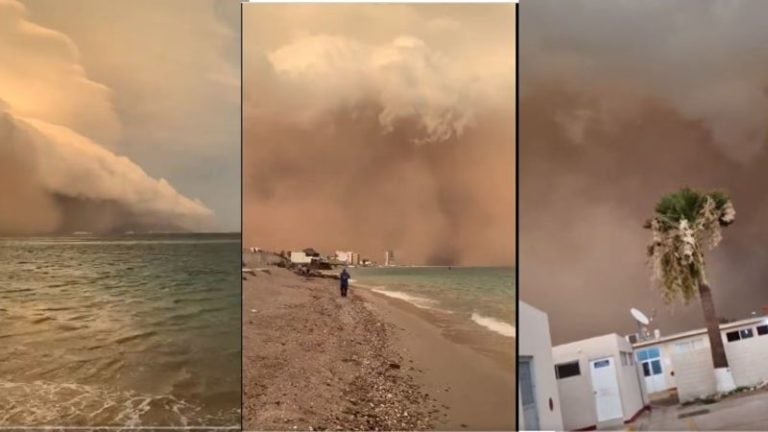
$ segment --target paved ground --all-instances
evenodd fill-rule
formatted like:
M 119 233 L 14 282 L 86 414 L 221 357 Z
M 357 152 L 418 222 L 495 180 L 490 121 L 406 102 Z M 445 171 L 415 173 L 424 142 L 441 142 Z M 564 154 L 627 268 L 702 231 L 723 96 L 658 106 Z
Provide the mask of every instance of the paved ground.
M 643 414 L 631 424 L 625 426 L 624 430 L 641 431 L 703 430 L 743 430 L 764 431 L 768 430 L 768 390 L 750 394 L 732 397 L 718 403 L 706 405 L 695 405 L 684 407 L 677 405 L 672 406 L 654 405 L 652 410 Z

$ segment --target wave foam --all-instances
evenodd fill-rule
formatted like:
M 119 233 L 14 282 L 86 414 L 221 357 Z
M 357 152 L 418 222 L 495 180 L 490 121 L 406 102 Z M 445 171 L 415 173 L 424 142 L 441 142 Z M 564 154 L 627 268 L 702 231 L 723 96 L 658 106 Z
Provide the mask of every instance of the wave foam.
M 433 305 L 437 304 L 437 301 L 430 299 L 416 296 L 399 291 L 393 291 L 375 287 L 370 290 L 389 297 L 398 299 L 403 300 L 420 308 L 425 309 L 434 309 Z
M 0 425 L 30 425 L 34 426 L 55 425 L 77 426 L 86 425 L 136 427 L 149 425 L 182 426 L 214 424 L 231 419 L 239 418 L 239 413 L 217 413 L 213 415 L 203 413 L 201 407 L 191 404 L 168 395 L 156 395 L 140 394 L 130 391 L 111 391 L 104 389 L 80 384 L 37 381 L 29 383 L 7 382 L 0 381 L 0 406 L 5 407 L 0 412 Z
M 503 321 L 498 320 L 494 318 L 488 317 L 476 313 L 472 313 L 471 319 L 476 323 L 492 331 L 507 337 L 516 337 L 516 328 L 512 325 Z

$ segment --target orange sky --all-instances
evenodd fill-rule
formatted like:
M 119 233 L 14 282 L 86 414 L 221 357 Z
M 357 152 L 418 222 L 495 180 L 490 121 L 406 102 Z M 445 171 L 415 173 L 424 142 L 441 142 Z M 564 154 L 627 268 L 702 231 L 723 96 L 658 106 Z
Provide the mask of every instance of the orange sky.
M 276 250 L 314 247 L 328 254 L 337 249 L 354 250 L 381 261 L 385 249 L 394 249 L 400 261 L 417 264 L 510 265 L 514 262 L 514 85 L 514 5 L 255 5 L 244 5 L 244 243 Z

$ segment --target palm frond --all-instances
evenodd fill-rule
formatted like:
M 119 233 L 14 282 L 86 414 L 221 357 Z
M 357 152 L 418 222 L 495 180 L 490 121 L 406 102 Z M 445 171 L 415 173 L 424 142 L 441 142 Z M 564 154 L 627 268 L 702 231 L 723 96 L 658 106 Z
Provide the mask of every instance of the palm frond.
M 662 296 L 666 303 L 670 303 L 679 297 L 686 304 L 696 296 L 698 284 L 706 281 L 704 251 L 716 247 L 722 239 L 721 227 L 730 225 L 736 216 L 728 194 L 719 191 L 704 193 L 688 188 L 684 188 L 679 191 L 663 196 L 655 208 L 655 214 L 645 225 L 652 231 L 652 240 L 647 249 L 650 264 L 652 268 L 652 278 L 662 291 Z

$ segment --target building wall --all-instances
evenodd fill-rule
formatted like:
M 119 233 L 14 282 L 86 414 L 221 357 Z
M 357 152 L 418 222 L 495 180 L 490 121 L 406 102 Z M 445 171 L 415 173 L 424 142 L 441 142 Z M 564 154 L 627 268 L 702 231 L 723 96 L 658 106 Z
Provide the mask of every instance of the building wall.
M 625 421 L 629 420 L 640 411 L 648 404 L 648 400 L 642 375 L 635 361 L 632 346 L 627 340 L 615 334 L 618 351 L 627 353 L 631 361 L 624 365 L 621 362 L 621 354 L 617 363 L 617 371 L 619 374 L 619 381 Z
M 671 389 L 677 387 L 677 382 L 674 362 L 672 356 L 676 349 L 674 343 L 667 343 L 660 349 L 664 378 L 666 386 L 666 389 Z
M 560 395 L 563 423 L 565 430 L 573 430 L 597 425 L 597 421 L 596 408 L 588 369 L 589 365 L 587 360 L 581 359 L 579 361 L 582 374 L 580 375 L 557 380 L 558 390 Z
M 290 259 L 292 263 L 303 264 L 307 264 L 311 263 L 312 259 L 303 252 L 291 252 L 290 255 Z
M 608 357 L 613 358 L 618 382 L 623 412 L 623 420 L 629 420 L 645 406 L 647 398 L 644 393 L 644 388 L 638 379 L 638 371 L 635 364 L 623 365 L 620 352 L 623 351 L 632 354 L 631 344 L 623 338 L 615 334 L 610 334 L 561 345 L 553 347 L 553 361 L 557 364 L 578 360 L 580 368 L 581 375 L 556 380 L 561 399 L 563 421 L 565 429 L 570 430 L 586 428 L 598 425 L 596 405 L 592 387 L 590 371 L 590 360 Z
M 688 401 L 703 396 L 712 394 L 716 392 L 716 384 L 710 348 L 708 342 L 705 347 L 685 352 L 671 352 L 672 361 L 675 365 L 678 397 L 681 402 Z
M 757 335 L 754 327 L 752 328 L 754 336 L 750 338 L 732 342 L 728 342 L 724 335 L 724 343 L 727 357 L 734 379 L 736 386 L 752 386 L 760 383 L 768 379 L 768 335 Z
M 342 251 L 335 251 L 335 258 L 340 261 L 348 263 L 351 263 L 353 254 L 352 252 Z
M 665 362 L 665 373 L 669 387 L 677 387 L 678 395 L 681 401 L 685 401 L 714 394 L 717 390 L 711 356 L 709 340 L 706 334 L 698 334 L 683 338 L 635 348 L 639 350 L 654 347 L 660 348 L 662 357 L 670 360 L 671 364 L 668 368 Z M 721 330 L 721 335 L 730 367 L 736 386 L 751 386 L 759 384 L 768 379 L 768 335 L 757 335 L 756 326 L 766 324 L 766 321 L 755 320 L 741 325 L 731 325 Z M 752 329 L 753 337 L 732 342 L 728 342 L 726 334 L 737 330 Z M 687 351 L 681 351 L 675 346 L 695 340 L 701 340 L 700 347 Z M 669 378 L 669 374 L 674 370 L 674 377 Z
M 521 327 L 518 331 L 519 356 L 528 356 L 532 358 L 533 370 L 539 421 L 539 425 L 542 430 L 563 430 L 563 422 L 561 410 L 561 403 L 555 378 L 552 354 L 551 337 L 547 314 L 520 301 L 518 308 L 519 320 Z M 521 405 L 518 411 L 521 417 L 517 423 L 522 427 L 525 423 L 522 417 L 523 410 Z M 549 404 L 550 398 L 553 403 L 553 407 L 550 411 Z M 518 400 L 522 399 L 518 395 Z

